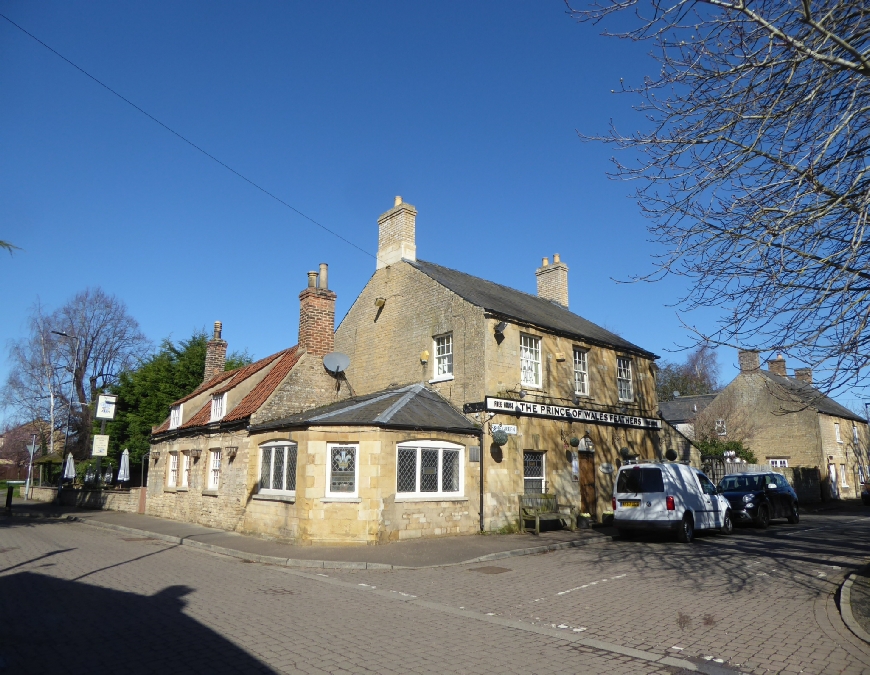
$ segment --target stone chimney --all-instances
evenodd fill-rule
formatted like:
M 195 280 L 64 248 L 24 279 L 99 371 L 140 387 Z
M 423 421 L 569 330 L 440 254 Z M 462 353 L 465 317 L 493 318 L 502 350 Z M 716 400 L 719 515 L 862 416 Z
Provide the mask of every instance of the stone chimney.
M 205 370 L 203 383 L 207 382 L 220 373 L 224 371 L 226 362 L 227 342 L 221 339 L 222 328 L 222 324 L 219 320 L 214 323 L 214 331 L 213 338 L 207 344 L 205 363 Z
M 394 207 L 380 216 L 378 220 L 379 230 L 379 236 L 377 260 L 377 270 L 403 260 L 416 261 L 415 231 L 417 211 L 414 206 L 404 203 L 400 196 L 396 196 Z
M 739 366 L 741 373 L 752 373 L 760 370 L 760 361 L 759 352 L 754 350 L 739 350 L 738 355 Z
M 334 351 L 335 313 L 335 306 L 336 294 L 328 289 L 327 264 L 321 262 L 319 273 L 315 271 L 308 272 L 308 285 L 300 294 L 300 314 L 298 347 L 313 356 L 321 357 Z
M 795 378 L 802 382 L 812 385 L 813 380 L 812 368 L 798 368 L 794 370 L 795 374 Z
M 536 270 L 537 284 L 537 296 L 557 303 L 567 309 L 569 305 L 568 298 L 568 266 L 560 260 L 560 256 L 557 252 L 553 257 L 553 265 L 549 264 L 548 258 L 543 258 L 541 267 Z
M 787 377 L 786 366 L 786 362 L 782 355 L 778 353 L 776 358 L 768 361 L 768 368 L 769 372 L 782 377 Z

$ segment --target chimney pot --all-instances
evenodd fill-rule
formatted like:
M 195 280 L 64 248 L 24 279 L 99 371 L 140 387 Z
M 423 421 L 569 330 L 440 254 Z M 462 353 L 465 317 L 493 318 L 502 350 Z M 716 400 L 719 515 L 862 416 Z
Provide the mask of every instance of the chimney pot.
M 317 282 L 318 272 L 314 271 L 310 271 L 307 273 L 308 277 L 308 288 L 314 288 L 317 286 Z
M 568 266 L 560 259 L 559 255 L 555 253 L 552 266 L 546 257 L 542 259 L 542 266 L 536 270 L 537 284 L 537 293 L 538 297 L 552 301 L 568 309 Z
M 214 326 L 213 339 L 217 340 L 221 339 L 222 327 L 222 321 L 215 321 Z
M 760 361 L 759 352 L 754 350 L 741 350 L 738 351 L 738 360 L 741 373 L 750 373 L 760 371 Z
M 308 272 L 308 286 L 300 294 L 299 338 L 298 343 L 299 349 L 313 356 L 320 357 L 334 351 L 335 313 L 335 306 L 336 294 L 326 288 L 327 276 L 327 265 L 323 262 L 320 266 L 320 278 L 321 286 L 317 287 L 318 272 Z
M 328 289 L 328 265 L 325 263 L 320 263 L 319 268 L 319 288 L 324 289 L 324 290 Z
M 397 196 L 393 207 L 378 218 L 379 233 L 378 238 L 377 270 L 405 259 L 412 261 L 416 260 L 415 230 L 417 212 L 414 206 L 403 202 L 401 197 Z

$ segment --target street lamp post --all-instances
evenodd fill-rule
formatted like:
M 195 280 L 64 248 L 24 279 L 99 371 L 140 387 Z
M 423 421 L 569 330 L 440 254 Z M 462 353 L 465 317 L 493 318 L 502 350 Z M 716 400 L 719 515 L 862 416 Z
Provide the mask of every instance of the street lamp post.
M 68 414 L 66 423 L 64 447 L 66 453 L 68 449 L 68 440 L 71 416 L 72 396 L 75 390 L 75 374 L 77 367 L 77 361 L 80 338 L 77 336 L 73 336 L 61 331 L 50 330 L 50 332 L 59 336 L 71 339 L 75 339 L 75 346 L 74 361 L 71 379 L 71 394 L 69 399 Z M 62 485 L 62 479 L 63 473 L 62 471 L 58 481 L 58 488 L 56 498 L 59 504 L 60 498 L 60 493 Z

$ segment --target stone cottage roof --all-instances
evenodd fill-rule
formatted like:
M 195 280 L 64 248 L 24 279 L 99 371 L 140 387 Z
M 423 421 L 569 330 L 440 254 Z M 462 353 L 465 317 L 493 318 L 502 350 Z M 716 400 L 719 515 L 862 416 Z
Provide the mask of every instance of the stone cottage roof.
M 660 414 L 663 419 L 673 425 L 687 422 L 693 419 L 701 412 L 715 399 L 718 394 L 708 394 L 704 395 L 682 396 L 670 401 L 659 401 Z
M 262 431 L 279 428 L 317 426 L 373 426 L 391 428 L 452 431 L 463 433 L 473 433 L 480 430 L 439 394 L 421 383 L 350 398 L 340 402 L 316 408 L 278 420 L 251 426 L 251 431 Z
M 420 260 L 406 262 L 472 304 L 480 307 L 498 316 L 534 325 L 561 335 L 581 339 L 590 343 L 614 347 L 652 359 L 658 358 L 656 355 L 583 318 L 564 307 L 548 300 L 502 285 L 432 263 Z
M 218 423 L 236 423 L 247 419 L 266 401 L 298 361 L 300 356 L 298 347 L 294 346 L 241 368 L 219 374 L 203 385 L 191 394 L 177 401 L 172 405 L 178 405 L 218 385 L 222 385 L 212 391 L 213 395 L 225 393 L 237 386 L 264 368 L 278 360 L 267 374 L 239 403 L 226 413 Z M 211 396 L 200 409 L 186 422 L 179 428 L 185 431 L 209 425 L 211 417 Z M 167 418 L 161 426 L 154 430 L 152 436 L 170 431 L 169 426 L 170 418 Z
M 867 420 L 841 405 L 808 383 L 791 377 L 783 377 L 764 370 L 757 371 L 776 384 L 782 387 L 789 394 L 805 405 L 815 409 L 820 413 L 854 421 L 866 423 Z

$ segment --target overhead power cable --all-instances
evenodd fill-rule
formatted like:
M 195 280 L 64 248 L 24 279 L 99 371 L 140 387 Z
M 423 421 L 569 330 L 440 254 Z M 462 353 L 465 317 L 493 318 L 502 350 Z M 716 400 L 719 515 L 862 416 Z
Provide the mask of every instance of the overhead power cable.
M 362 248 L 309 216 L 236 170 L 160 120 L 91 74 L 2 13 L 0 13 L 2 18 L 87 77 L 184 142 L 255 188 L 320 228 L 363 253 L 377 259 L 376 255 Z

